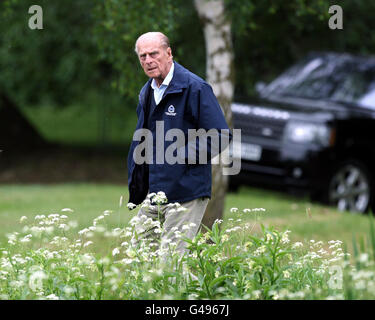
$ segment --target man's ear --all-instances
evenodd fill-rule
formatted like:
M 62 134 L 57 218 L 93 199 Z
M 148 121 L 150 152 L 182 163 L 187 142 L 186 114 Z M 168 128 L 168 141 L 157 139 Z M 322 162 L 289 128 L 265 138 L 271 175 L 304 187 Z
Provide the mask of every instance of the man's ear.
M 170 47 L 169 48 L 168 46 L 167 51 L 168 56 L 172 58 L 173 59 L 172 51 Z

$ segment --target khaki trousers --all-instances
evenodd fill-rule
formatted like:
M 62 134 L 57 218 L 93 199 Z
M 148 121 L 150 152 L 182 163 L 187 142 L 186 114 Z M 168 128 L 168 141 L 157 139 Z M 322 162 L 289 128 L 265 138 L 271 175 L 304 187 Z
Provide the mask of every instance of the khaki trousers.
M 182 254 L 186 252 L 186 247 L 187 243 L 181 239 L 181 236 L 191 239 L 195 237 L 199 230 L 206 208 L 208 204 L 209 198 L 198 198 L 190 201 L 179 204 L 187 210 L 184 211 L 173 205 L 160 205 L 159 210 L 157 205 L 142 208 L 138 211 L 137 215 L 140 220 L 144 221 L 146 217 L 141 218 L 142 214 L 154 221 L 159 220 L 162 228 L 162 233 L 156 233 L 155 231 L 158 227 L 145 228 L 145 226 L 141 224 L 135 225 L 135 230 L 137 233 L 138 242 L 141 239 L 149 239 L 158 244 L 161 240 L 161 248 L 167 248 L 170 243 L 175 243 L 177 251 Z

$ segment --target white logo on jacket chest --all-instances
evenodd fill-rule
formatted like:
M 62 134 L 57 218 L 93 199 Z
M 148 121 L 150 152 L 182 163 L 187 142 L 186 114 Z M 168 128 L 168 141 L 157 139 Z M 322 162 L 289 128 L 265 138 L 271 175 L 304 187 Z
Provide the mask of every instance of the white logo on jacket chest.
M 168 107 L 168 111 L 166 112 L 165 113 L 165 114 L 170 116 L 174 116 L 176 115 L 175 108 L 173 105 L 171 105 Z

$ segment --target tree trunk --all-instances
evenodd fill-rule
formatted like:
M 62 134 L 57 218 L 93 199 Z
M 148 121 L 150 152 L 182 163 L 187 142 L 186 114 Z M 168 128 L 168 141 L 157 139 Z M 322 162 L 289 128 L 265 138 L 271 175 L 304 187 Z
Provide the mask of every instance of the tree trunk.
M 206 48 L 206 74 L 207 82 L 211 85 L 220 105 L 223 110 L 228 125 L 232 128 L 232 119 L 231 104 L 233 96 L 234 86 L 233 48 L 231 34 L 231 22 L 225 13 L 224 0 L 195 0 L 195 7 L 203 25 Z M 221 219 L 223 215 L 228 181 L 228 176 L 222 175 L 222 163 L 218 165 L 212 165 L 212 197 L 209 203 L 204 217 L 202 223 L 210 228 L 216 219 Z

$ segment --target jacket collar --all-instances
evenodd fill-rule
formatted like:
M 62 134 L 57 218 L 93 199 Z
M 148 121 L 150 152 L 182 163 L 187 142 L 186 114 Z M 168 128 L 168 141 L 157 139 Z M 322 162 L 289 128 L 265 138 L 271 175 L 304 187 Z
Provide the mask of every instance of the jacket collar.
M 176 62 L 174 60 L 174 72 L 173 77 L 167 89 L 167 91 L 174 90 L 180 90 L 184 88 L 187 88 L 188 82 L 187 69 L 186 69 Z
M 188 70 L 176 62 L 174 60 L 174 70 L 173 77 L 164 93 L 163 97 L 167 94 L 172 93 L 181 92 L 183 88 L 187 88 L 188 84 Z M 146 102 L 146 100 L 145 100 L 148 95 L 150 91 L 151 87 L 152 78 L 150 78 L 146 83 L 141 90 L 140 94 L 139 99 L 142 105 L 144 106 Z
M 153 90 L 164 87 L 168 87 L 173 77 L 174 71 L 174 63 L 173 61 L 169 71 L 167 75 L 160 86 L 161 87 L 158 87 L 156 82 L 154 78 L 151 82 L 151 86 Z

